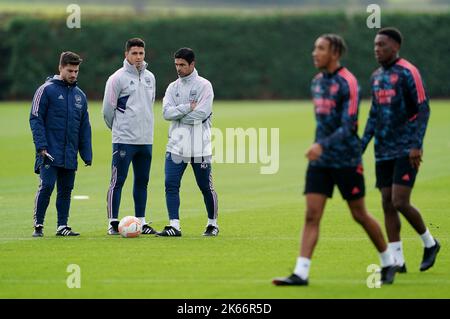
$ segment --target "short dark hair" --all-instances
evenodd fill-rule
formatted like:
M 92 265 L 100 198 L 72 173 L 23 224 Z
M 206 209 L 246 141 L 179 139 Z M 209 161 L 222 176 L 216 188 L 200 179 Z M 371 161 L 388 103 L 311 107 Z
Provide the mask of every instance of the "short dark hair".
M 83 61 L 78 54 L 75 53 L 70 51 L 66 51 L 61 53 L 60 58 L 59 64 L 64 67 L 64 66 L 69 65 L 78 65 Z
M 397 28 L 393 27 L 385 27 L 387 28 L 383 28 L 378 31 L 377 34 L 384 35 L 388 36 L 390 38 L 396 42 L 400 45 L 402 44 L 403 38 L 402 34 L 401 33 Z
M 178 58 L 186 60 L 190 65 L 194 60 L 195 62 L 195 55 L 193 50 L 189 48 L 183 47 L 185 48 L 181 48 L 175 52 L 174 57 L 176 59 Z
M 323 38 L 329 41 L 331 50 L 336 53 L 338 53 L 339 57 L 341 57 L 347 50 L 347 46 L 343 38 L 340 36 L 336 34 L 328 33 L 329 34 L 324 34 L 319 37 Z
M 136 46 L 139 47 L 145 48 L 145 42 L 140 38 L 132 38 L 128 40 L 127 39 L 125 46 L 126 51 L 128 52 L 131 48 Z

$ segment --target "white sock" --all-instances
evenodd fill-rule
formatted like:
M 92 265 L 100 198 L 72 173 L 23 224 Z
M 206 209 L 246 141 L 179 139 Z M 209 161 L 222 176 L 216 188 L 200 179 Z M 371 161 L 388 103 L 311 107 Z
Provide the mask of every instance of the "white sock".
M 311 261 L 309 258 L 302 257 L 298 257 L 297 259 L 296 266 L 294 270 L 294 273 L 301 278 L 305 280 L 308 278 Z
M 218 226 L 217 223 L 217 219 L 209 219 L 208 217 L 208 221 L 207 226 L 210 225 L 212 225 L 216 227 Z
M 387 248 L 384 252 L 380 253 L 379 254 L 381 265 L 382 268 L 389 266 L 391 266 L 395 264 L 395 261 L 393 256 Z
M 66 225 L 62 225 L 57 227 L 57 231 L 59 231 L 68 226 Z
M 179 219 L 170 219 L 170 226 L 174 227 L 175 229 L 180 230 L 180 224 Z
M 435 245 L 436 243 L 433 237 L 427 228 L 426 232 L 420 236 L 423 242 L 424 246 L 424 247 L 429 248 Z
M 142 226 L 147 224 L 145 220 L 145 217 L 138 217 L 138 218 L 141 222 L 141 224 Z
M 402 241 L 397 241 L 399 242 L 392 242 L 388 243 L 388 249 L 393 257 L 394 257 L 395 263 L 396 265 L 401 266 L 405 263 L 402 246 Z

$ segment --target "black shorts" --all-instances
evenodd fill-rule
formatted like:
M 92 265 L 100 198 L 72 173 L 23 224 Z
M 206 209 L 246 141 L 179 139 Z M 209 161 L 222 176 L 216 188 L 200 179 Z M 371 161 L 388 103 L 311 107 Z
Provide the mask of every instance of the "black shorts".
M 355 167 L 336 168 L 322 167 L 317 167 L 309 165 L 306 174 L 305 190 L 303 194 L 316 193 L 323 194 L 330 198 L 333 196 L 334 185 L 337 185 L 342 196 L 347 201 L 359 199 L 365 196 L 365 186 L 362 165 Z
M 409 160 L 409 156 L 406 156 L 396 159 L 376 162 L 376 187 L 382 189 L 380 188 L 392 187 L 393 184 L 408 186 L 412 188 L 414 184 L 416 177 L 418 171 L 410 164 Z

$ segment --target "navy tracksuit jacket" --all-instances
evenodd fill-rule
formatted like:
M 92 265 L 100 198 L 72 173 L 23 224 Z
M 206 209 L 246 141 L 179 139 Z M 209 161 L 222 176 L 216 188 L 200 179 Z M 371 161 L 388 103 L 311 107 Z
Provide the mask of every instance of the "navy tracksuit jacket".
M 311 85 L 311 90 L 314 104 L 316 121 L 315 143 L 321 144 L 323 148 L 323 153 L 319 159 L 310 163 L 311 166 L 336 168 L 351 167 L 356 167 L 361 164 L 361 142 L 357 134 L 358 124 L 358 114 L 360 99 L 360 91 L 358 83 L 356 79 L 350 71 L 344 67 L 341 67 L 331 74 L 324 72 L 317 74 L 314 78 Z
M 58 213 L 58 226 L 67 224 L 69 212 L 71 193 L 74 183 L 78 151 L 86 165 L 91 165 L 92 159 L 91 129 L 85 93 L 74 83 L 70 84 L 56 77 L 50 78 L 36 90 L 33 100 L 30 115 L 30 125 L 36 150 L 35 173 L 40 174 L 40 184 L 36 196 L 34 213 L 35 225 L 43 225 L 46 210 L 56 181 L 58 185 L 58 191 L 56 205 Z M 45 149 L 52 158 L 40 156 L 40 152 Z
M 374 145 L 376 162 L 396 159 L 409 156 L 411 148 L 422 149 L 425 134 L 430 114 L 429 100 L 419 69 L 405 59 L 400 58 L 388 66 L 378 68 L 373 74 L 371 79 L 372 93 L 372 103 L 362 142 L 362 150 L 366 149 L 372 137 L 375 138 Z

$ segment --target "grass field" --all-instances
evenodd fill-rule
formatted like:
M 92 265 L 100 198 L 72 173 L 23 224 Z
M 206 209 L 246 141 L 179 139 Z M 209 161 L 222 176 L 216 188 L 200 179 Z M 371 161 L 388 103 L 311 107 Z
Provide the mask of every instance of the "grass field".
M 0 142 L 2 153 L 0 160 L 0 298 L 450 298 L 449 208 L 450 204 L 450 126 L 450 101 L 433 101 L 432 113 L 426 137 L 424 163 L 416 183 L 413 201 L 421 210 L 430 230 L 442 242 L 442 249 L 436 265 L 428 272 L 420 273 L 418 269 L 422 254 L 422 242 L 404 219 L 402 231 L 408 274 L 398 275 L 394 285 L 370 290 L 366 285 L 367 265 L 379 262 L 377 253 L 362 230 L 352 219 L 337 191 L 327 206 L 321 228 L 321 236 L 312 263 L 309 288 L 274 287 L 270 284 L 273 277 L 288 275 L 294 267 L 304 215 L 304 199 L 302 195 L 306 162 L 303 153 L 313 139 L 314 120 L 310 102 L 215 102 L 214 125 L 224 130 L 228 127 L 280 128 L 280 168 L 276 175 L 262 175 L 258 172 L 262 164 L 215 164 L 212 169 L 219 198 L 220 237 L 202 238 L 206 216 L 201 194 L 197 188 L 191 169 L 187 170 L 182 183 L 181 208 L 182 238 L 141 237 L 133 239 L 106 236 L 106 196 L 110 175 L 111 137 L 103 122 L 99 103 L 90 103 L 90 112 L 93 134 L 94 161 L 92 167 L 79 169 L 73 195 L 88 195 L 90 200 L 72 200 L 70 225 L 82 234 L 79 238 L 56 238 L 54 234 L 56 223 L 55 192 L 48 209 L 43 238 L 31 238 L 34 196 L 39 182 L 33 172 L 34 152 L 28 121 L 29 103 L 0 103 Z M 159 102 L 155 108 L 156 125 L 148 203 L 148 212 L 155 228 L 160 229 L 167 223 L 164 194 L 164 156 L 168 124 L 162 118 Z M 379 195 L 375 188 L 373 153 L 371 149 L 364 157 L 368 207 L 378 220 L 383 221 Z M 132 174 L 131 170 L 122 194 L 121 217 L 134 213 L 131 189 Z M 69 289 L 66 285 L 68 264 L 78 264 L 81 269 L 81 289 Z M 367 117 L 368 103 L 364 102 L 360 113 L 361 132 Z

